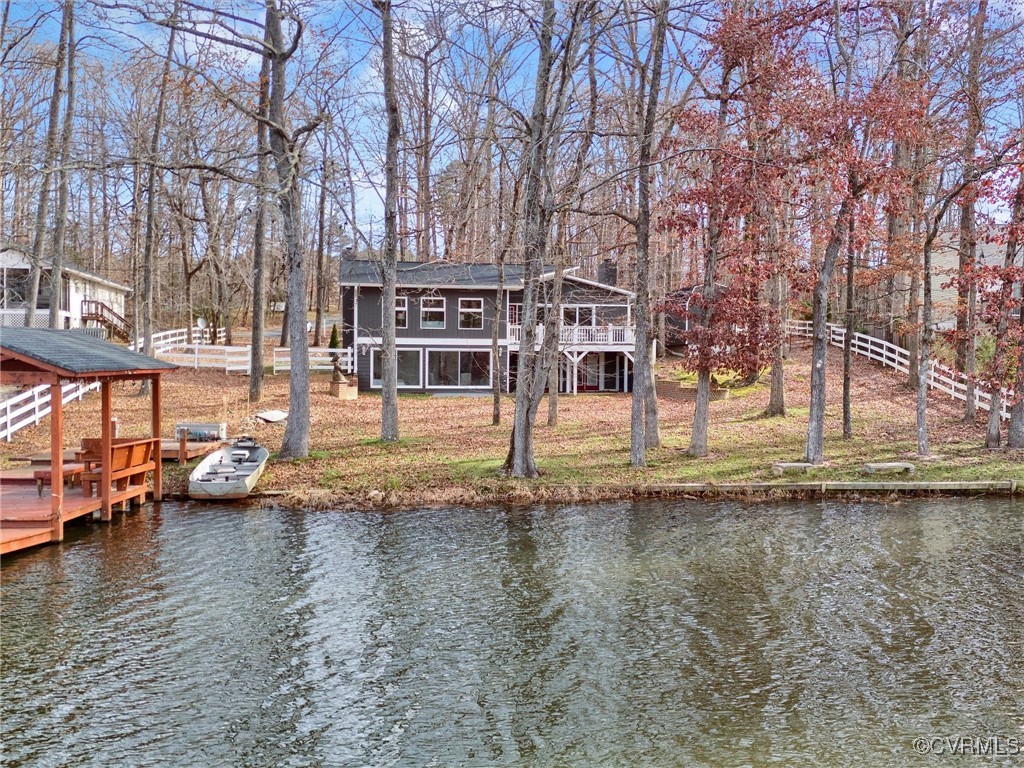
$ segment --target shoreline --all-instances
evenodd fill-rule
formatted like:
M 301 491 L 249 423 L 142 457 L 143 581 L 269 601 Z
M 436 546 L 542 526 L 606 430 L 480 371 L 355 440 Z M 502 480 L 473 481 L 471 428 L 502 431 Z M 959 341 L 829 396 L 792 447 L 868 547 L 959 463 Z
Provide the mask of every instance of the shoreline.
M 324 489 L 298 491 L 274 490 L 253 493 L 245 500 L 239 502 L 239 506 L 270 504 L 284 508 L 311 511 L 405 511 L 453 506 L 473 508 L 501 505 L 508 506 L 528 506 L 538 504 L 569 504 L 652 499 L 741 499 L 753 502 L 786 501 L 832 498 L 854 500 L 865 498 L 937 496 L 953 498 L 965 495 L 1015 496 L 1024 493 L 1024 485 L 1012 480 L 951 481 L 892 481 L 874 482 L 840 481 L 703 483 L 662 483 L 623 485 L 552 485 L 532 487 L 516 485 L 501 488 L 485 489 L 466 487 L 431 489 L 422 492 L 373 490 L 362 493 L 341 493 Z M 186 492 L 164 493 L 164 500 L 191 501 Z

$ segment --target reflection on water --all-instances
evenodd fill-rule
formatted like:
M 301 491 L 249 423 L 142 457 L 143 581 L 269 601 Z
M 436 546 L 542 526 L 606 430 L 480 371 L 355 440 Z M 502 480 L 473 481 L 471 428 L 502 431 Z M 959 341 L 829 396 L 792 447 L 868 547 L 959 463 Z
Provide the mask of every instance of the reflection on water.
M 943 500 L 889 505 L 840 503 L 768 505 L 684 502 L 482 511 L 449 510 L 385 515 L 290 512 L 166 504 L 75 535 L 77 540 L 11 558 L 2 569 L 2 706 L 5 764 L 52 766 L 482 766 L 923 765 L 911 746 L 915 736 L 1024 736 L 1024 505 L 1010 500 Z M 987 765 L 1021 765 L 1024 757 L 985 758 Z

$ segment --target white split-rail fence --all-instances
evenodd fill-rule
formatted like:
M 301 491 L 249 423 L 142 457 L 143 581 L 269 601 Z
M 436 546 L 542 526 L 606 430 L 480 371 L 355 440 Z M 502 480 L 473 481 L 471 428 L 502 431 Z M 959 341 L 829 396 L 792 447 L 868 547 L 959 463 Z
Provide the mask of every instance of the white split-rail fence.
M 851 340 L 851 351 L 902 373 L 909 373 L 910 354 L 908 350 L 886 341 L 855 332 Z M 952 399 L 966 402 L 970 388 L 967 376 L 932 359 L 926 380 L 929 387 L 949 394 Z M 977 385 L 973 388 L 976 407 L 989 412 L 992 406 L 992 395 L 986 388 Z M 792 335 L 809 337 L 813 335 L 812 322 L 790 320 L 787 324 L 787 332 Z M 828 323 L 827 328 L 829 344 L 840 348 L 844 346 L 846 330 L 843 326 Z M 1010 409 L 1014 396 L 1013 390 L 1002 389 L 1000 416 L 1004 421 L 1010 418 Z
M 14 433 L 28 426 L 36 425 L 51 412 L 50 384 L 45 384 L 30 388 L 0 403 L 0 438 L 10 443 Z M 80 400 L 88 392 L 99 388 L 99 381 L 84 383 L 72 383 L 62 386 L 62 405 L 74 400 Z
M 186 367 L 219 369 L 229 373 L 249 373 L 251 361 L 251 346 L 218 346 L 225 338 L 225 329 L 196 328 L 192 332 L 192 340 L 190 344 L 188 329 L 183 328 L 153 333 L 153 350 L 156 357 Z M 0 439 L 10 442 L 16 432 L 26 427 L 36 425 L 50 413 L 50 385 L 41 385 L 21 392 L 0 403 Z M 346 373 L 351 373 L 353 369 L 352 350 L 312 346 L 309 350 L 309 368 L 313 371 L 332 371 L 335 355 Z M 64 404 L 76 399 L 80 401 L 86 393 L 99 388 L 99 382 L 67 384 L 62 388 Z M 273 354 L 273 373 L 290 372 L 290 350 L 286 348 L 275 348 Z M 129 350 L 142 349 L 142 340 L 135 340 L 128 345 Z

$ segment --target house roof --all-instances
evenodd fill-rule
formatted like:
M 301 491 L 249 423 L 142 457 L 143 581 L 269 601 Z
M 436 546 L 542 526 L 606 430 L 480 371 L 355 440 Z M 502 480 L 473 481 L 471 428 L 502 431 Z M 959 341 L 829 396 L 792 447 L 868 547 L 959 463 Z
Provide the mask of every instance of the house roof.
M 141 354 L 89 335 L 69 331 L 46 329 L 5 327 L 0 332 L 0 359 L 3 374 L 32 373 L 70 378 L 144 377 L 176 369 L 176 365 Z
M 75 264 L 65 261 L 62 266 L 64 272 L 84 279 L 88 281 L 97 283 L 124 291 L 126 293 L 131 293 L 132 289 L 128 286 L 119 283 L 90 270 L 81 267 Z M 23 257 L 26 264 L 30 264 L 31 253 L 20 245 L 2 244 L 0 248 L 0 254 L 11 252 L 19 254 Z M 41 260 L 44 269 L 52 269 L 52 259 L 44 256 Z
M 498 265 L 473 263 L 457 263 L 442 261 L 427 262 L 398 262 L 397 267 L 397 286 L 401 288 L 497 288 L 499 281 Z M 339 282 L 343 285 L 367 285 L 380 286 L 382 282 L 380 262 L 369 260 L 347 260 L 342 262 Z M 504 285 L 508 288 L 523 287 L 524 265 L 505 265 L 504 270 Z
M 499 282 L 499 269 L 497 265 L 476 263 L 455 263 L 443 261 L 427 262 L 398 262 L 397 267 L 397 288 L 478 288 L 497 289 Z M 351 286 L 359 285 L 382 286 L 380 262 L 369 260 L 348 260 L 341 263 L 340 276 L 340 285 Z M 503 286 L 507 289 L 515 290 L 523 288 L 525 269 L 524 265 L 505 265 Z M 627 290 L 566 274 L 564 278 L 587 285 L 606 289 L 629 296 L 634 295 Z M 545 264 L 541 277 L 546 280 L 555 276 L 555 267 Z

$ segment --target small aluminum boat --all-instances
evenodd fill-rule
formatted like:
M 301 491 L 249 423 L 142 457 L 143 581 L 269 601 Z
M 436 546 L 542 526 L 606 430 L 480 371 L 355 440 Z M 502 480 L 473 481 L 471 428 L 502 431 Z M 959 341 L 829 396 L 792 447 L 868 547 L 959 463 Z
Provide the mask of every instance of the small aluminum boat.
M 209 500 L 229 500 L 246 498 L 251 492 L 262 473 L 269 456 L 269 451 L 255 442 L 252 438 L 241 438 L 230 445 L 216 451 L 205 458 L 191 473 L 189 479 L 189 495 L 192 499 Z

